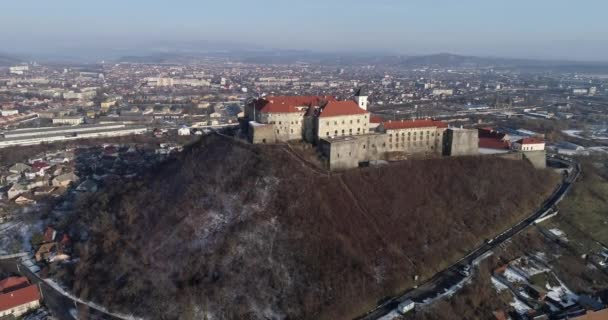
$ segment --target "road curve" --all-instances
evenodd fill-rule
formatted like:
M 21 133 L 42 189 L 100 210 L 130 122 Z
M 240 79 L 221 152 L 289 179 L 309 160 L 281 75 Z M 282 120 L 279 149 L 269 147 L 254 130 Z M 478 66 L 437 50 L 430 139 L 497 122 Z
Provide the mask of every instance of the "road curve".
M 538 210 L 531 215 L 492 239 L 488 240 L 455 263 L 449 267 L 437 273 L 430 279 L 416 288 L 407 290 L 399 295 L 389 299 L 364 315 L 354 318 L 357 320 L 373 320 L 381 318 L 397 308 L 398 304 L 407 300 L 411 300 L 417 303 L 439 296 L 453 286 L 463 280 L 467 277 L 463 270 L 472 267 L 473 261 L 487 253 L 535 223 L 536 220 L 550 214 L 554 206 L 559 203 L 570 189 L 572 185 L 580 175 L 581 169 L 580 164 L 571 159 L 562 157 L 552 157 L 552 160 L 566 164 L 572 168 L 571 172 L 565 177 L 559 187 L 554 191 L 550 197 L 543 202 Z

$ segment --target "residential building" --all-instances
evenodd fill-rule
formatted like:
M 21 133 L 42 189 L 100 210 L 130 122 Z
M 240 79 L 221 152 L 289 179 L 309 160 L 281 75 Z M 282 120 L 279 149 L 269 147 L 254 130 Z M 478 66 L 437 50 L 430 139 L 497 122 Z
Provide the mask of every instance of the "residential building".
M 544 140 L 537 138 L 532 137 L 528 137 L 519 140 L 513 143 L 512 147 L 514 150 L 526 152 L 531 151 L 541 151 L 545 150 L 545 144 Z
M 22 277 L 11 277 L 0 281 L 0 318 L 7 316 L 18 317 L 26 313 L 31 310 L 39 308 L 41 296 L 38 286 L 33 284 L 29 284 L 26 278 Z
M 67 117 L 63 117 L 53 118 L 52 121 L 53 124 L 77 125 L 85 123 L 84 122 L 84 117 L 80 116 L 65 116 Z

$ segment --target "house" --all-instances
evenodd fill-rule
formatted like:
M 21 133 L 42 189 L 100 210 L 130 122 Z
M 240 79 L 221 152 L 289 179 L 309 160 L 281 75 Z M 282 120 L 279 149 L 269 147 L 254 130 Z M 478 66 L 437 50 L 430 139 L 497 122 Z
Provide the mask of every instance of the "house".
M 13 184 L 9 190 L 7 192 L 8 199 L 12 199 L 28 191 L 27 187 L 24 185 L 17 183 L 15 184 Z
M 0 293 L 3 292 L 7 292 L 22 288 L 29 286 L 29 282 L 27 278 L 25 277 L 9 277 L 2 280 L 0 280 Z
M 528 137 L 519 140 L 514 143 L 513 143 L 512 147 L 514 150 L 526 152 L 533 151 L 541 151 L 545 150 L 545 141 L 541 139 L 532 137 Z
M 27 184 L 27 186 L 26 186 L 28 190 L 33 189 L 39 187 L 49 186 L 49 179 L 46 177 L 39 177 Z
M 189 128 L 185 127 L 182 127 L 178 129 L 178 135 L 181 136 L 189 136 L 191 133 Z
M 37 161 L 33 163 L 31 167 L 31 172 L 32 172 L 39 176 L 44 176 L 44 175 L 49 168 L 51 168 L 51 165 L 43 161 Z
M 79 179 L 79 177 L 72 172 L 70 172 L 58 176 L 56 177 L 52 180 L 52 184 L 53 186 L 62 187 L 67 187 L 72 183 L 76 183 Z
M 31 167 L 25 164 L 21 163 L 17 163 L 15 164 L 9 168 L 9 172 L 15 174 L 21 174 L 31 169 Z
M 12 174 L 7 176 L 6 175 L 5 181 L 6 179 L 6 183 L 15 183 L 19 181 L 22 177 L 21 174 Z
M 51 260 L 56 254 L 56 244 L 54 243 L 46 243 L 41 245 L 38 249 L 35 254 L 35 258 L 37 262 L 38 262 L 46 260 Z
M 22 196 L 18 196 L 15 200 L 15 203 L 19 205 L 28 205 L 36 203 L 37 202 L 33 200 L 21 195 Z
M 489 154 L 508 153 L 511 148 L 510 137 L 506 134 L 495 130 L 491 128 L 478 128 L 478 136 L 479 140 L 478 144 L 479 152 L 482 154 Z
M 30 310 L 36 309 L 40 307 L 40 292 L 38 286 L 33 284 L 29 284 L 26 278 L 22 277 L 13 277 L 0 281 L 0 282 L 6 285 L 3 290 L 0 291 L 0 318 L 7 316 L 18 317 L 26 313 Z

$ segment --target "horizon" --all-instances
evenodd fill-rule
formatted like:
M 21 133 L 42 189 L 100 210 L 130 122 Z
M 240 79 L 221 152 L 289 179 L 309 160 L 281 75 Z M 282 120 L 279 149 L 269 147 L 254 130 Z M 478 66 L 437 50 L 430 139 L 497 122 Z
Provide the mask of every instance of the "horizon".
M 564 0 L 553 1 L 541 0 L 532 3 L 520 0 L 503 3 L 488 3 L 477 0 L 468 0 L 457 3 L 441 0 L 419 3 L 384 0 L 374 2 L 335 0 L 330 3 L 314 0 L 303 3 L 286 3 L 276 0 L 254 3 L 238 0 L 228 3 L 203 4 L 190 0 L 181 0 L 170 4 L 137 0 L 126 4 L 113 0 L 102 3 L 94 3 L 66 0 L 59 3 L 39 3 L 33 0 L 8 3 L 0 16 L 0 41 L 5 44 L 2 53 L 39 56 L 89 57 L 95 59 L 123 52 L 141 54 L 173 51 L 161 45 L 202 43 L 235 45 L 238 50 L 249 48 L 284 51 L 293 50 L 305 50 L 314 53 L 368 54 L 375 53 L 412 56 L 445 53 L 468 56 L 520 59 L 605 62 L 608 51 L 608 24 L 603 22 L 602 12 L 608 9 L 608 3 L 588 0 L 585 6 L 573 4 Z M 176 46 L 177 52 L 184 49 Z M 207 50 L 200 47 L 193 50 Z

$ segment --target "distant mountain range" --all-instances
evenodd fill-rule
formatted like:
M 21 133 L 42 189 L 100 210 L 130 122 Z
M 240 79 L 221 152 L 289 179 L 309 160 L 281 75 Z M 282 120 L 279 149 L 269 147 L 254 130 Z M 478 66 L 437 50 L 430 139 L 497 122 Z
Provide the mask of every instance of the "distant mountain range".
M 529 71 L 589 72 L 608 72 L 608 62 L 587 62 L 560 60 L 540 60 L 469 56 L 446 53 L 427 55 L 405 56 L 369 53 L 324 53 L 296 50 L 249 50 L 238 49 L 234 50 L 198 52 L 193 51 L 186 53 L 151 53 L 147 55 L 132 55 L 124 56 L 116 60 L 120 62 L 145 63 L 181 63 L 198 60 L 203 57 L 222 57 L 249 63 L 277 63 L 284 64 L 307 63 L 330 65 L 373 65 L 387 67 L 416 68 L 426 67 L 435 68 L 456 68 L 469 67 L 494 68 L 499 69 L 503 68 L 518 69 Z
M 524 71 L 543 71 L 608 73 L 608 62 L 587 62 L 560 60 L 543 60 L 472 56 L 444 53 L 425 55 L 402 55 L 379 52 L 319 52 L 308 50 L 289 50 L 265 48 L 259 46 L 226 42 L 196 41 L 162 41 L 154 43 L 122 45 L 113 47 L 100 44 L 75 48 L 66 48 L 52 52 L 38 52 L 27 59 L 47 63 L 89 63 L 101 61 L 140 63 L 186 63 L 199 61 L 204 58 L 222 58 L 250 63 L 273 64 L 287 64 L 304 63 L 336 66 L 371 65 L 389 68 L 418 68 L 422 67 L 439 68 L 457 68 L 468 67 L 520 69 Z M 23 55 L 0 53 L 0 66 L 14 65 L 24 61 Z
M 489 57 L 465 56 L 446 53 L 439 54 L 408 57 L 403 59 L 400 64 L 409 67 L 439 67 L 443 68 L 458 67 L 504 67 L 534 69 L 577 69 L 579 70 L 608 69 L 608 62 L 588 62 L 561 60 L 546 60 L 524 59 L 503 58 Z

